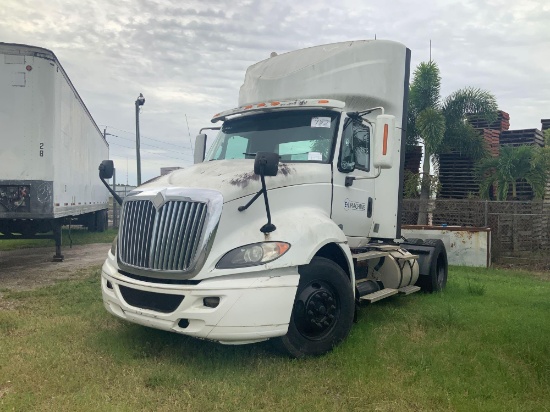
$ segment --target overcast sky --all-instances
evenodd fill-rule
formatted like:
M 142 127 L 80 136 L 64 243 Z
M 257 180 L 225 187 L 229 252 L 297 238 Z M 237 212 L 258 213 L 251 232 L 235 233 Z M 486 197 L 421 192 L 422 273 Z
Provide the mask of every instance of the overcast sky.
M 281 53 L 305 47 L 341 41 L 378 38 L 400 41 L 412 50 L 412 71 L 419 62 L 429 60 L 429 44 L 432 40 L 432 57 L 441 69 L 443 97 L 466 85 L 487 89 L 495 95 L 500 108 L 511 115 L 511 129 L 540 128 L 540 118 L 550 118 L 550 1 L 546 0 L 428 0 L 420 1 L 402 0 L 379 2 L 364 0 L 269 1 L 251 0 L 218 1 L 134 0 L 86 0 L 0 0 L 0 41 L 33 45 L 52 50 L 57 56 L 100 128 L 107 127 L 110 155 L 118 169 L 118 182 L 136 183 L 134 101 L 142 92 L 146 100 L 140 118 L 142 141 L 142 181 L 158 175 L 161 166 L 184 166 L 192 164 L 191 143 L 201 127 L 211 126 L 210 119 L 214 113 L 237 106 L 238 92 L 248 66 L 269 56 L 272 51 Z

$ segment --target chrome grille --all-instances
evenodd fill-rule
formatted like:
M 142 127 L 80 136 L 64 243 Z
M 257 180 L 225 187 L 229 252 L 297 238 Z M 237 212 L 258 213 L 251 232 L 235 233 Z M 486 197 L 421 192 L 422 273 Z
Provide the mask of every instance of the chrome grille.
M 119 234 L 118 247 L 119 258 L 122 263 L 140 268 L 162 270 L 184 271 L 188 270 L 194 261 L 207 215 L 207 207 L 205 203 L 188 201 L 167 201 L 157 210 L 151 200 L 135 200 L 124 203 L 122 223 Z

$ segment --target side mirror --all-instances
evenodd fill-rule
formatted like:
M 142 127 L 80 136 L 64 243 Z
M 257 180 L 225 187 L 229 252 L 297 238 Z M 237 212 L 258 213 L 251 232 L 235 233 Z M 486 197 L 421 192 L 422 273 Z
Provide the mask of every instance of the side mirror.
M 111 179 L 113 175 L 114 171 L 114 164 L 112 160 L 104 160 L 99 166 L 99 177 L 102 179 Z
M 254 172 L 256 175 L 271 176 L 276 176 L 278 172 L 279 156 L 277 153 L 269 152 L 257 152 L 255 157 L 254 168 Z
M 204 161 L 206 151 L 206 147 L 207 135 L 205 134 L 200 134 L 196 136 L 196 138 L 194 150 L 194 164 L 200 163 Z
M 389 115 L 380 115 L 376 117 L 374 140 L 374 153 L 373 166 L 376 168 L 385 169 L 389 169 L 393 167 L 394 147 L 396 135 L 395 128 L 395 116 Z
M 119 205 L 122 205 L 122 199 L 118 195 L 109 185 L 105 180 L 112 178 L 114 173 L 114 164 L 112 160 L 104 160 L 99 166 L 99 175 L 100 179 L 105 186 L 112 195 Z

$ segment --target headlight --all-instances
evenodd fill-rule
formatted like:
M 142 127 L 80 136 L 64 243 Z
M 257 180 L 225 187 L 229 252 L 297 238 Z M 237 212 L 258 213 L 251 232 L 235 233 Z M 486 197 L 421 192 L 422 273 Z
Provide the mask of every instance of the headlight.
M 233 249 L 222 257 L 216 266 L 219 269 L 227 269 L 231 268 L 255 266 L 270 262 L 278 258 L 287 252 L 290 248 L 290 244 L 283 242 L 264 242 L 260 243 L 252 244 Z
M 115 236 L 115 237 L 112 243 L 110 251 L 113 256 L 117 255 L 116 254 L 117 244 L 118 236 Z

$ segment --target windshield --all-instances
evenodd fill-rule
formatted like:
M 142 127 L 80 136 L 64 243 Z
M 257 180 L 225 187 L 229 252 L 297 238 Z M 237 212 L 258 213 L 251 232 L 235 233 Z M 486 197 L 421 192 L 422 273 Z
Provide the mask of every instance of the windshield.
M 205 160 L 242 159 L 252 159 L 257 152 L 273 152 L 278 153 L 284 162 L 318 162 L 327 163 L 331 160 L 334 138 L 340 113 L 326 110 L 286 110 L 254 115 L 225 121 Z

